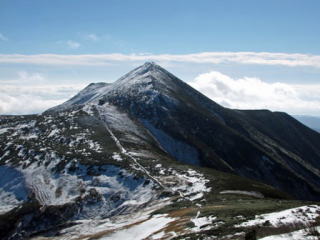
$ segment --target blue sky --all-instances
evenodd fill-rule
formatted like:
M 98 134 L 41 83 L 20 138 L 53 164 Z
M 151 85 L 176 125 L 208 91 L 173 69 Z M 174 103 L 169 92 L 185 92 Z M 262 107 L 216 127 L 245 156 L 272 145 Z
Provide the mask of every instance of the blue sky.
M 53 105 L 62 102 L 90 82 L 103 81 L 111 82 L 146 60 L 154 60 L 216 101 L 229 107 L 250 108 L 267 108 L 301 114 L 320 115 L 320 96 L 320 50 L 319 46 L 320 38 L 319 24 L 320 20 L 320 0 L 270 0 L 252 1 L 248 0 L 174 1 L 147 1 L 143 0 L 131 1 L 95 0 L 91 1 L 79 0 L 30 0 L 26 1 L 8 0 L 0 0 L 0 91 L 0 113 L 27 113 L 40 112 Z M 239 83 L 252 85 L 251 79 L 260 81 L 255 90 L 242 89 L 243 95 L 231 88 Z M 21 108 L 18 99 L 19 94 L 27 99 L 35 99 L 29 108 Z M 220 96 L 215 87 L 224 78 L 226 86 L 230 91 Z M 263 86 L 270 87 L 269 95 L 257 102 L 259 88 Z M 277 105 L 279 94 L 283 97 L 288 96 L 290 104 Z M 53 94 L 42 94 L 50 88 Z M 279 84 L 287 91 L 278 90 Z M 277 99 L 272 103 L 266 102 L 270 99 Z M 250 105 L 250 100 L 260 103 Z M 211 92 L 202 90 L 211 88 Z M 229 77 L 229 82 L 223 76 Z
M 188 53 L 210 51 L 257 51 L 319 54 L 320 31 L 318 29 L 320 4 L 318 0 L 277 0 L 259 1 L 219 0 L 196 1 L 184 0 L 166 1 L 151 1 L 139 0 L 135 1 L 103 0 L 88 1 L 84 0 L 31 0 L 27 1 L 15 0 L 0 0 L 0 31 L 11 40 L 1 44 L 0 49 L 1 53 L 23 53 L 27 54 L 44 53 L 102 53 L 113 52 L 132 53 L 141 52 L 164 53 Z M 58 42 L 66 40 L 71 40 L 82 44 L 80 49 L 72 49 Z M 85 36 L 89 34 L 95 34 L 104 40 L 93 45 Z

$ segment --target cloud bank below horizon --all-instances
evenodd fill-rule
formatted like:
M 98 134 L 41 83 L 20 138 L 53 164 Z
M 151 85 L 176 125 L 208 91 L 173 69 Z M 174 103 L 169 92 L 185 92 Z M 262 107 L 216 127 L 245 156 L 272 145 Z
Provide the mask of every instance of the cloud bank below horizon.
M 258 78 L 250 77 L 233 78 L 227 75 L 217 71 L 209 71 L 211 72 L 201 74 L 187 83 L 210 98 L 214 101 L 228 108 L 243 109 L 268 109 L 274 111 L 283 111 L 291 114 L 320 116 L 320 84 L 302 85 L 283 83 L 278 82 L 274 83 L 266 82 Z M 84 88 L 85 84 L 63 85 L 49 85 L 43 84 L 44 77 L 36 73 L 32 74 L 23 72 L 19 74 L 19 82 L 23 81 L 26 83 L 32 79 L 41 80 L 35 85 L 30 85 L 26 84 L 22 86 L 7 84 L 0 86 L 0 114 L 23 114 L 40 113 L 49 108 L 59 104 L 67 100 Z
M 292 114 L 302 115 L 307 114 L 317 116 L 319 116 L 320 110 L 320 84 L 301 85 L 276 82 L 277 83 L 268 83 L 258 78 L 248 77 L 244 77 L 236 79 L 216 71 L 213 71 L 201 74 L 188 84 L 190 85 L 214 101 L 228 108 L 243 109 L 268 109 L 274 111 L 283 111 Z
M 40 113 L 69 99 L 84 87 L 83 85 L 51 85 L 29 86 L 22 86 L 2 85 L 0 88 L 0 114 L 31 114 Z
M 103 81 L 107 78 L 114 79 L 109 76 L 105 76 L 106 72 L 120 72 L 124 69 L 130 69 L 146 61 L 154 61 L 172 70 L 177 68 L 180 73 L 185 69 L 194 71 L 188 82 L 192 86 L 218 103 L 226 107 L 241 109 L 269 109 L 273 111 L 284 111 L 292 114 L 320 116 L 320 85 L 317 78 L 320 67 L 320 55 L 260 52 L 202 52 L 204 53 L 184 54 L 122 54 L 118 53 L 110 54 L 82 54 L 78 55 L 44 54 L 25 55 L 21 54 L 0 54 L 0 61 L 3 71 L 0 81 L 0 114 L 22 114 L 39 113 L 55 105 L 62 103 L 76 93 L 89 82 Z M 261 78 L 248 76 L 263 74 L 263 72 L 251 72 L 246 70 L 241 73 L 234 74 L 230 66 L 241 66 L 246 69 L 251 66 L 273 66 L 274 74 L 268 75 Z M 302 76 L 302 80 L 297 80 L 298 84 L 293 84 L 290 77 L 284 82 L 277 74 L 280 70 L 297 75 L 296 79 Z M 217 71 L 209 71 L 223 62 L 230 67 L 227 71 L 222 68 Z M 313 81 L 307 84 L 303 76 L 313 77 Z

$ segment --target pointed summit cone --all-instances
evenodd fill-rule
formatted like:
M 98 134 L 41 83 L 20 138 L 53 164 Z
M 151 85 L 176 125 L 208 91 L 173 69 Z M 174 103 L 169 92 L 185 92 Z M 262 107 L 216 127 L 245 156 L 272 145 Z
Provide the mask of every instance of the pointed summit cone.
M 175 106 L 180 105 L 191 105 L 198 109 L 207 108 L 215 114 L 219 122 L 221 120 L 216 113 L 223 110 L 224 108 L 214 102 L 163 68 L 153 62 L 147 62 L 131 71 L 112 84 L 112 86 L 109 91 L 104 94 L 101 99 L 123 107 L 127 110 L 135 105 L 140 105 L 135 107 L 138 108 L 144 107 L 148 108 L 160 106 L 167 109 L 171 109 Z

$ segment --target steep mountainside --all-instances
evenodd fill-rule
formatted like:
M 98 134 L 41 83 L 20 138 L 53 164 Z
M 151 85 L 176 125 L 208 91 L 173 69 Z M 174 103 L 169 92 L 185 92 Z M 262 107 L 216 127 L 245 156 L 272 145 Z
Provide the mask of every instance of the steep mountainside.
M 50 238 L 59 239 L 143 239 L 151 235 L 158 240 L 157 231 L 163 231 L 162 237 L 169 240 L 178 234 L 182 236 L 205 236 L 214 225 L 203 229 L 199 227 L 223 220 L 225 212 L 221 212 L 221 219 L 212 216 L 211 208 L 215 209 L 216 205 L 225 204 L 228 210 L 239 198 L 243 199 L 244 209 L 234 211 L 228 220 L 233 221 L 234 214 L 248 214 L 242 221 L 259 212 L 264 213 L 271 209 L 275 210 L 304 204 L 298 202 L 284 201 L 288 196 L 269 186 L 232 175 L 182 164 L 172 159 L 165 151 L 160 148 L 157 141 L 140 123 L 130 119 L 126 113 L 121 112 L 111 105 L 106 104 L 102 106 L 85 106 L 53 113 L 24 116 L 1 116 L 0 121 L 0 174 L 0 239 L 43 239 Z M 125 227 L 135 232 L 136 224 L 141 229 L 138 236 L 117 237 Z M 257 204 L 255 213 L 247 213 L 247 204 Z M 241 232 L 243 228 L 232 228 L 234 233 Z M 223 235 L 229 233 L 230 229 L 224 229 Z M 179 212 L 187 207 L 189 211 Z M 269 198 L 283 199 L 278 201 Z M 146 223 L 148 231 L 144 229 Z M 206 210 L 202 212 L 204 205 Z M 261 201 L 267 204 L 262 205 Z
M 130 72 L 111 85 L 101 87 L 97 86 L 94 97 L 84 99 L 81 103 L 103 106 L 107 103 L 117 107 L 144 126 L 154 137 L 165 151 L 179 161 L 196 165 L 209 167 L 258 180 L 267 183 L 300 199 L 319 199 L 320 183 L 320 134 L 304 126 L 287 114 L 267 111 L 243 111 L 226 109 L 212 101 L 156 64 L 152 63 L 147 63 Z M 49 111 L 55 111 L 65 108 L 67 104 L 63 104 Z
M 261 214 L 306 205 L 306 202 L 296 201 L 291 199 L 319 199 L 319 163 L 320 135 L 283 113 L 274 113 L 267 111 L 238 111 L 221 107 L 154 63 L 147 63 L 127 74 L 112 84 L 101 83 L 91 84 L 70 100 L 39 115 L 13 116 L 0 116 L 0 239 L 198 239 L 243 239 L 245 235 L 251 234 L 253 226 L 259 226 L 257 232 L 260 237 L 270 235 L 276 230 L 281 233 L 305 228 L 304 223 L 314 224 L 320 214 L 320 207 L 316 205 L 289 210 L 276 214 L 271 222 L 269 215 L 255 216 Z

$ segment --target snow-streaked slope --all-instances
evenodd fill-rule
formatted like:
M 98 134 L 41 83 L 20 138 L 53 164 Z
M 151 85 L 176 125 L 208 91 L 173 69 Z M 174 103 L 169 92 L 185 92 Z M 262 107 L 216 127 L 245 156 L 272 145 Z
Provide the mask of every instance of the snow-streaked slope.
M 82 202 L 82 209 L 76 217 L 78 219 L 88 219 L 106 217 L 115 214 L 120 211 L 122 212 L 138 208 L 142 205 L 152 200 L 157 195 L 153 188 L 153 182 L 146 183 L 144 178 L 137 178 L 125 170 L 111 165 L 104 165 L 97 167 L 87 166 L 79 164 L 75 161 L 69 163 L 62 171 L 57 172 L 53 170 L 61 163 L 61 159 L 55 156 L 48 166 L 42 165 L 35 163 L 27 168 L 0 167 L 0 172 L 4 171 L 3 176 L 0 182 L 0 197 L 2 213 L 9 211 L 28 199 L 28 195 L 32 193 L 42 207 L 63 205 L 74 202 Z M 89 172 L 95 175 L 88 175 Z
M 283 211 L 265 214 L 256 216 L 255 219 L 245 222 L 237 226 L 240 227 L 246 227 L 263 225 L 263 224 L 267 223 L 273 226 L 278 226 L 292 224 L 300 224 L 307 225 L 314 222 L 319 215 L 320 211 L 320 206 L 316 205 L 308 205 L 310 206 L 305 206 L 296 208 L 288 209 Z
M 234 190 L 223 190 L 225 191 L 221 191 L 220 194 L 234 194 L 243 195 L 252 196 L 258 198 L 264 198 L 263 194 L 262 194 L 258 192 L 250 192 L 246 191 Z
M 0 182 L 0 214 L 7 212 L 19 206 L 22 202 L 27 200 L 28 190 L 24 176 L 22 172 L 12 167 L 8 166 L 0 166 L 0 177 L 1 175 Z
M 139 96 L 142 103 L 144 101 L 149 102 L 158 101 L 159 96 L 169 104 L 178 104 L 177 100 L 169 96 L 176 90 L 177 86 L 176 82 L 182 83 L 182 81 L 176 78 L 171 74 L 159 66 L 152 62 L 148 62 L 143 65 L 133 70 L 113 83 L 93 83 L 89 85 L 68 101 L 56 107 L 51 108 L 46 112 L 65 110 L 79 105 L 88 104 L 97 104 L 107 98 L 116 98 L 114 100 L 121 104 L 122 98 L 135 97 Z
M 90 84 L 73 97 L 64 103 L 55 107 L 51 108 L 47 110 L 48 112 L 53 111 L 61 111 L 75 106 L 84 104 L 93 100 L 101 95 L 101 94 L 106 92 L 110 86 L 110 84 L 108 83 L 101 82 L 99 83 L 92 83 Z
M 0 181 L 0 192 L 1 214 L 9 214 L 31 204 L 39 205 L 38 213 L 34 213 L 30 218 L 37 218 L 38 214 L 44 214 L 44 219 L 36 220 L 44 223 L 27 231 L 42 231 L 57 222 L 47 217 L 46 212 L 52 209 L 67 209 L 61 216 L 75 224 L 80 225 L 84 227 L 65 229 L 66 236 L 79 236 L 83 234 L 98 234 L 103 224 L 107 224 L 110 218 L 130 215 L 134 213 L 144 214 L 144 219 L 149 219 L 150 215 L 147 209 L 157 204 L 159 208 L 171 203 L 172 199 L 184 201 L 196 202 L 202 200 L 212 189 L 206 186 L 209 182 L 202 174 L 194 170 L 184 170 L 172 169 L 167 166 L 159 164 L 163 158 L 168 158 L 167 154 L 159 149 L 157 154 L 151 151 L 157 144 L 147 130 L 141 127 L 141 123 L 131 120 L 127 113 L 121 112 L 117 107 L 110 104 L 97 105 L 90 103 L 68 111 L 61 111 L 50 114 L 26 117 L 14 117 L 9 121 L 4 122 L 0 129 L 4 129 L 1 134 L 0 171 L 4 176 Z M 119 229 L 119 224 L 113 223 L 113 228 Z M 88 231 L 89 225 L 94 228 Z M 105 225 L 104 232 L 109 227 Z
M 261 238 L 258 240 L 318 240 L 319 238 L 319 236 L 314 236 L 310 235 L 310 231 L 307 230 L 309 229 L 303 229 L 295 231 L 288 233 L 282 234 L 269 236 L 267 237 Z M 320 227 L 315 227 L 316 231 L 320 232 Z
M 149 219 L 139 224 L 135 225 L 132 226 L 126 229 L 123 229 L 116 232 L 105 237 L 102 237 L 101 240 L 106 240 L 123 239 L 130 240 L 145 239 L 149 236 L 165 227 L 168 224 L 174 220 L 174 219 L 167 217 L 164 215 L 154 215 Z

